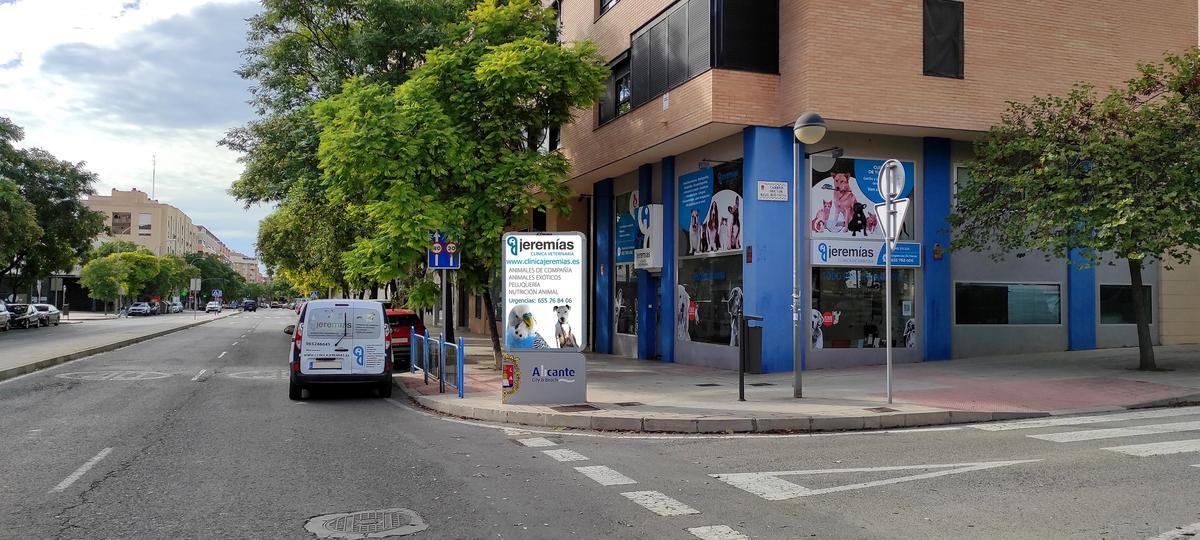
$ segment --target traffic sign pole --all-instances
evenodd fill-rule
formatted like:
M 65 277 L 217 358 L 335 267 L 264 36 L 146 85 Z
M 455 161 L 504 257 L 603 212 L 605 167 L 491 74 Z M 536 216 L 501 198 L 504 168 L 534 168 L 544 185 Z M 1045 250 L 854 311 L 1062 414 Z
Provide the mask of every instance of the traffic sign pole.
M 885 203 L 876 207 L 878 214 L 881 206 L 883 211 L 880 220 L 883 224 L 885 240 L 885 319 L 886 391 L 887 403 L 892 404 L 893 398 L 892 369 L 893 365 L 892 336 L 893 325 L 892 316 L 892 255 L 898 239 L 900 224 L 904 219 L 908 206 L 908 200 L 899 198 L 905 184 L 905 173 L 902 165 L 898 160 L 890 159 L 884 163 L 879 172 L 878 185 L 885 199 Z

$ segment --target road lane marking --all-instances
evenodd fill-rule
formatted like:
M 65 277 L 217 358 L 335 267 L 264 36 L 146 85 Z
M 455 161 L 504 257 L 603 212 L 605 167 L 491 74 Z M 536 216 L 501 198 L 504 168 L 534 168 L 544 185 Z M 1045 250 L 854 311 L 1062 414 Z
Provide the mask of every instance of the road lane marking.
M 685 529 L 690 533 L 697 538 L 704 540 L 749 540 L 747 536 L 725 525 L 718 525 L 714 526 L 705 526 Z
M 582 467 L 575 467 L 575 470 L 604 486 L 619 485 L 636 484 L 636 481 L 606 466 L 586 466 Z
M 1200 523 L 1195 523 L 1190 525 L 1174 529 L 1148 539 L 1149 540 L 1190 540 L 1200 536 Z
M 190 380 L 194 382 L 201 378 L 207 370 L 206 369 L 202 369 Z
M 1194 452 L 1200 452 L 1200 439 L 1192 440 L 1173 441 L 1154 443 L 1130 445 L 1104 448 L 1104 450 L 1112 451 L 1132 456 L 1140 457 L 1144 457 Z
M 218 359 L 223 358 L 227 352 L 228 351 L 223 351 L 218 357 Z
M 231 346 L 235 346 L 240 342 L 234 341 L 236 342 L 233 342 Z
M 1068 426 L 1121 421 L 1193 415 L 1200 414 L 1200 406 L 1177 408 L 1137 411 L 1122 413 L 1087 416 L 1043 418 L 1006 422 L 978 424 L 968 426 L 977 429 L 991 431 L 1003 431 L 1019 429 L 1032 429 L 1046 427 Z
M 672 516 L 700 514 L 699 511 L 660 492 L 654 491 L 621 492 L 621 495 L 651 511 L 660 516 Z
M 746 473 L 716 474 L 709 475 L 733 486 L 768 500 L 781 500 L 882 486 L 949 475 L 1040 461 L 1036 459 L 986 462 L 855 468 Z M 781 476 L 814 475 L 846 473 L 877 472 L 929 469 L 944 469 L 930 472 L 882 480 L 844 485 L 818 489 L 811 489 L 778 477 Z
M 554 449 L 541 451 L 545 454 L 560 462 L 582 461 L 590 459 L 587 457 L 574 451 L 567 449 Z
M 540 437 L 533 437 L 535 438 L 517 439 L 517 441 L 527 447 L 548 447 L 557 445 L 548 439 Z
M 70 486 L 86 473 L 100 461 L 106 457 L 113 449 L 110 447 L 102 450 L 96 455 L 82 465 L 71 474 L 53 488 L 50 492 L 61 492 Z
M 244 334 L 239 337 L 241 338 L 245 338 L 246 336 L 246 334 Z
M 1114 438 L 1161 434 L 1200 430 L 1200 421 L 1184 422 L 1147 425 L 1056 433 L 1031 435 L 1027 437 L 1043 440 L 1062 443 Z

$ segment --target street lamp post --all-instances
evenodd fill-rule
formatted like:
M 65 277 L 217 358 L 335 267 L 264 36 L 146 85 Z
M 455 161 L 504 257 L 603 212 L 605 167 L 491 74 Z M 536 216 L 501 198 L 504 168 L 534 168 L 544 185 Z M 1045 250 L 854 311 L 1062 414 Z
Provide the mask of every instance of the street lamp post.
M 793 274 L 792 306 L 793 310 L 793 368 L 794 374 L 793 393 L 796 398 L 803 398 L 802 383 L 802 368 L 801 361 L 804 349 L 803 311 L 801 291 L 802 281 L 801 253 L 803 242 L 803 229 L 801 225 L 800 190 L 800 169 L 801 157 L 800 142 L 806 145 L 817 144 L 824 136 L 828 128 L 823 118 L 815 112 L 806 112 L 797 119 L 793 127 Z

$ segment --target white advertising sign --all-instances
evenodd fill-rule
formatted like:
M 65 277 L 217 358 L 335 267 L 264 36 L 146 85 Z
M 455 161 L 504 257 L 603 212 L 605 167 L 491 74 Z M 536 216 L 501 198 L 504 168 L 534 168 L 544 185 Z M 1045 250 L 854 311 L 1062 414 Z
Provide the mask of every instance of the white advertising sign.
M 506 233 L 502 240 L 504 307 L 504 349 L 511 351 L 538 349 L 578 352 L 587 344 L 586 265 L 586 239 L 581 232 L 554 232 L 550 233 Z
M 639 229 L 643 236 L 643 243 L 640 249 L 634 250 L 635 260 L 635 268 L 651 271 L 661 271 L 663 256 L 663 225 L 662 221 L 663 209 L 662 204 L 649 204 L 637 208 L 635 213 Z
M 757 198 L 761 201 L 788 201 L 788 182 L 764 181 L 759 180 L 757 184 Z

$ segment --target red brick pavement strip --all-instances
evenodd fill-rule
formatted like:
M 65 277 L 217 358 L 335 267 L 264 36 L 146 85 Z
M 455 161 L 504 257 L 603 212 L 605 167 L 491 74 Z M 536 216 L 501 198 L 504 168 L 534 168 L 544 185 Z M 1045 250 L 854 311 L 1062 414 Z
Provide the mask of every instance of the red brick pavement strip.
M 932 380 L 948 387 L 939 389 L 897 391 L 894 396 L 898 401 L 934 407 L 970 411 L 1053 411 L 1079 409 L 1102 406 L 1124 406 L 1195 394 L 1195 389 L 1145 382 L 1101 377 L 1039 381 L 1014 381 L 1008 382 L 968 377 L 939 375 L 934 377 L 923 377 L 918 380 Z

